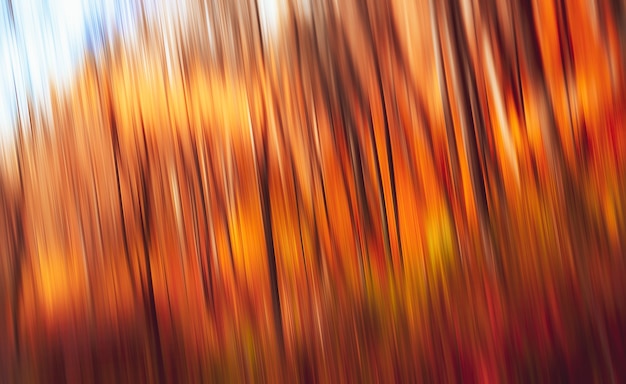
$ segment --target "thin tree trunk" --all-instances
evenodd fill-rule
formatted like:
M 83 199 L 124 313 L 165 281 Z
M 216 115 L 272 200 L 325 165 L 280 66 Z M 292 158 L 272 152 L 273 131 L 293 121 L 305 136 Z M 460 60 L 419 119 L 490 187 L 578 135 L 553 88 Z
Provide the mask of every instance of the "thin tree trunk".
M 145 130 L 144 128 L 143 136 L 146 159 L 145 167 L 140 167 L 141 205 L 141 218 L 142 236 L 143 254 L 146 271 L 146 289 L 144 292 L 144 308 L 149 321 L 149 326 L 155 349 L 158 377 L 161 383 L 166 381 L 163 355 L 157 314 L 152 275 L 152 267 L 150 253 L 150 244 L 152 240 L 152 217 L 151 198 L 150 157 L 146 140 Z
M 13 276 L 14 280 L 13 294 L 11 299 L 11 303 L 13 318 L 13 330 L 17 357 L 19 361 L 21 355 L 20 344 L 19 326 L 20 318 L 19 314 L 20 308 L 20 300 L 22 293 L 23 267 L 26 254 L 24 219 L 25 200 L 24 171 L 23 157 L 24 145 L 23 131 L 19 128 L 16 144 L 16 151 L 19 181 L 19 196 L 15 211 L 10 213 L 14 218 L 13 240 L 14 264 Z
M 266 131 L 263 136 L 263 157 L 261 165 L 258 170 L 259 174 L 259 181 L 261 192 L 261 203 L 267 259 L 270 277 L 270 287 L 272 298 L 275 328 L 279 345 L 282 353 L 284 355 L 285 350 L 282 321 L 282 313 L 279 290 L 275 251 L 272 220 L 271 215 L 272 211 L 271 204 L 269 177 L 269 157 L 268 134 Z
M 207 241 L 211 238 L 209 231 L 209 219 L 205 199 L 204 200 L 205 192 L 203 184 L 202 172 L 200 167 L 197 148 L 195 139 L 192 139 L 192 156 L 197 180 L 198 180 L 201 198 L 200 199 L 201 210 L 204 226 L 204 235 Z M 207 277 L 205 277 L 204 266 L 202 268 L 202 280 L 203 292 L 207 306 L 212 307 L 215 311 L 215 306 L 213 292 L 213 274 L 212 265 L 209 252 L 207 252 L 205 247 L 200 257 L 202 261 L 206 263 Z M 194 220 L 196 231 L 197 232 L 197 216 L 194 211 Z
M 137 291 L 137 285 L 135 280 L 133 271 L 128 238 L 121 187 L 121 181 L 119 165 L 121 155 L 120 148 L 117 121 L 111 105 L 109 113 L 110 117 L 112 147 L 116 181 L 116 185 L 119 213 L 120 223 L 122 234 L 125 260 L 129 275 L 133 291 L 136 295 Z

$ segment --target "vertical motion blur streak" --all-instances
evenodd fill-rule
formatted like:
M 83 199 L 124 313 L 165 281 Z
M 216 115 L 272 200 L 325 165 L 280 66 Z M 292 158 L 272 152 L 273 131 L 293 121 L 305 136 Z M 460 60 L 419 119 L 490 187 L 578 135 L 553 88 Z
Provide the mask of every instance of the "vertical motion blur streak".
M 626 219 L 626 9 L 623 2 L 610 0 L 270 0 L 94 1 L 2 0 L 0 21 L 0 371 L 7 382 L 214 382 L 319 382 L 352 381 L 499 382 L 560 381 L 618 382 L 626 380 Z

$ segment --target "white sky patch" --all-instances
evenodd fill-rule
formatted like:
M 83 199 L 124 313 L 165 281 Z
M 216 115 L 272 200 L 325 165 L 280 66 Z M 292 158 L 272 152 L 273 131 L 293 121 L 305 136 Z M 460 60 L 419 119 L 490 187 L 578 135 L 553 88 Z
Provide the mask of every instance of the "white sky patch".
M 282 4 L 282 0 L 258 0 L 259 14 L 262 23 L 262 27 L 266 36 L 273 39 L 278 33 L 282 15 L 284 12 L 284 4 Z
M 2 3 L 2 16 L 0 20 L 0 50 L 5 58 L 0 64 L 0 133 L 3 137 L 12 136 L 15 125 L 18 104 L 25 109 L 27 95 L 31 95 L 36 103 L 48 93 L 50 79 L 55 79 L 59 84 L 70 78 L 74 64 L 84 42 L 84 24 L 85 5 L 83 0 L 13 0 L 14 29 L 11 23 L 6 1 Z
M 13 0 L 14 29 L 10 19 L 6 1 L 0 1 L 0 143 L 13 139 L 17 123 L 17 110 L 21 111 L 23 119 L 27 118 L 27 99 L 30 95 L 34 103 L 48 108 L 50 86 L 53 82 L 58 89 L 68 86 L 87 49 L 99 49 L 93 39 L 105 39 L 116 31 L 133 47 L 140 0 Z M 148 18 L 155 18 L 162 28 L 162 32 L 174 44 L 172 33 L 174 23 L 184 24 L 189 12 L 186 1 L 143 0 Z M 278 33 L 280 20 L 284 11 L 283 0 L 259 0 L 259 8 L 266 36 L 271 37 Z
M 0 3 L 0 142 L 13 138 L 17 124 L 17 113 L 19 109 L 23 118 L 27 118 L 27 99 L 30 94 L 35 105 L 47 105 L 51 83 L 62 89 L 69 84 L 88 47 L 88 36 L 104 34 L 103 38 L 116 30 L 124 33 L 125 37 L 131 37 L 134 30 L 134 18 L 138 14 L 135 0 L 13 0 L 14 27 L 10 20 L 9 12 L 5 0 Z M 101 31 L 95 30 L 100 25 Z

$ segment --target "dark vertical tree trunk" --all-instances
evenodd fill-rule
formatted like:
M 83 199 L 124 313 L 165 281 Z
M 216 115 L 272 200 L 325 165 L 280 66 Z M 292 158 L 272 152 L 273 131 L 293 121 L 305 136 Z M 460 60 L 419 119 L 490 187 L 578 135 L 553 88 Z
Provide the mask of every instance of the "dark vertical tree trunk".
M 137 293 L 137 287 L 132 266 L 126 222 L 124 211 L 123 197 L 121 189 L 120 163 L 121 159 L 121 152 L 119 140 L 119 135 L 117 121 L 113 110 L 112 103 L 110 103 L 109 118 L 110 116 L 111 131 L 112 149 L 114 162 L 117 196 L 118 202 L 120 223 L 122 235 L 125 259 L 134 295 Z
M 284 352 L 284 341 L 282 321 L 282 313 L 279 290 L 275 251 L 272 220 L 271 215 L 272 211 L 269 178 L 269 155 L 268 157 L 269 149 L 266 131 L 263 138 L 263 157 L 259 169 L 259 183 L 261 191 L 261 204 L 264 230 L 267 260 L 270 277 L 270 287 L 273 306 L 275 327 L 279 344 L 283 354 Z
M 13 256 L 13 275 L 14 283 L 11 300 L 13 330 L 17 357 L 20 358 L 20 343 L 19 326 L 20 318 L 19 314 L 20 308 L 20 300 L 22 292 L 23 266 L 26 249 L 24 227 L 24 210 L 25 206 L 24 202 L 25 198 L 23 160 L 23 133 L 20 128 L 16 145 L 18 171 L 20 188 L 16 206 L 9 210 L 9 219 L 8 225 L 12 226 Z
M 197 147 L 195 139 L 192 139 L 192 154 L 196 179 L 197 179 L 200 191 L 200 197 L 201 213 L 204 226 L 204 237 L 207 242 L 211 237 L 209 231 L 209 221 L 212 219 L 208 217 L 208 212 L 205 200 L 205 191 L 203 183 L 202 172 L 200 166 Z M 203 293 L 205 297 L 206 304 L 214 310 L 213 283 L 213 275 L 212 264 L 210 254 L 205 247 L 200 255 L 201 259 L 206 265 L 207 273 L 205 278 L 204 266 L 202 272 L 202 279 Z M 194 221 L 197 222 L 197 214 L 194 209 Z M 195 205 L 195 197 L 193 200 Z M 197 223 L 195 226 L 197 231 Z M 200 234 L 196 233 L 196 237 Z
M 266 248 L 266 253 L 270 278 L 270 286 L 274 316 L 274 324 L 281 353 L 283 358 L 285 357 L 285 349 L 283 328 L 282 321 L 282 311 L 280 298 L 274 241 L 274 234 L 272 220 L 272 208 L 270 190 L 270 173 L 271 171 L 269 161 L 269 128 L 267 118 L 267 112 L 264 111 L 263 121 L 264 127 L 262 134 L 262 154 L 256 154 L 263 157 L 257 161 L 258 179 L 261 192 L 261 205 Z M 262 56 L 261 61 L 265 69 L 265 49 L 260 17 L 258 0 L 254 0 L 257 28 L 259 35 L 258 45 Z M 273 85 L 270 85 L 273 99 L 273 107 L 277 108 Z M 276 111 L 276 115 L 279 120 L 278 124 L 282 127 L 280 111 Z M 265 76 L 265 73 L 260 73 L 260 76 Z
M 480 132 L 483 128 L 484 123 L 478 107 L 476 85 L 473 73 L 466 58 L 469 54 L 465 37 L 461 29 L 461 18 L 457 4 L 453 0 L 449 0 L 443 3 L 431 3 L 431 19 L 436 27 L 434 32 L 436 55 L 440 80 L 440 86 L 444 93 L 444 111 L 446 118 L 447 139 L 449 145 L 448 149 L 453 163 L 453 172 L 456 185 L 456 198 L 462 197 L 462 189 L 456 141 L 457 139 L 451 115 L 453 108 L 452 101 L 447 90 L 448 84 L 453 87 L 456 100 L 456 105 L 459 115 L 459 122 L 463 149 L 467 155 L 473 200 L 476 206 L 481 234 L 488 233 L 488 215 L 485 185 L 479 156 L 476 130 Z M 446 38 L 449 45 L 447 52 L 443 53 L 443 45 L 439 38 Z M 444 69 L 444 62 L 449 63 L 450 75 L 446 76 Z M 489 242 L 488 237 L 483 238 Z
M 451 61 L 456 64 L 457 78 L 456 86 L 458 87 L 457 96 L 459 100 L 464 149 L 468 158 L 472 191 L 477 209 L 481 231 L 488 227 L 488 209 L 486 197 L 485 183 L 478 150 L 477 136 L 481 136 L 484 129 L 484 120 L 477 102 L 478 100 L 476 80 L 469 61 L 464 58 L 470 57 L 465 34 L 462 31 L 462 22 L 459 9 L 460 5 L 451 1 L 447 7 L 447 19 L 452 23 L 450 30 L 452 45 Z
M 433 0 L 429 0 L 430 18 L 432 25 L 432 31 L 435 60 L 436 64 L 439 88 L 442 92 L 442 101 L 445 123 L 447 148 L 449 159 L 449 164 L 452 182 L 452 193 L 457 196 L 461 187 L 460 174 L 460 162 L 458 157 L 456 139 L 452 118 L 452 109 L 446 83 L 446 78 L 444 66 L 444 56 L 442 44 L 440 38 L 441 29 L 439 13 L 439 3 Z M 450 200 L 454 200 L 456 196 L 449 196 L 450 191 L 446 190 Z
M 156 306 L 156 302 L 154 292 L 152 272 L 152 266 L 150 254 L 150 244 L 152 240 L 152 216 L 151 195 L 150 156 L 146 140 L 145 129 L 142 122 L 143 136 L 146 159 L 145 163 L 140 168 L 141 214 L 141 228 L 143 255 L 146 271 L 146 286 L 143 290 L 143 296 L 144 310 L 148 319 L 155 350 L 158 378 L 161 383 L 166 381 L 164 362 Z
M 18 203 L 15 212 L 10 211 L 9 216 L 8 225 L 13 227 L 11 232 L 11 236 L 13 243 L 13 285 L 11 301 L 13 333 L 15 342 L 16 354 L 18 361 L 20 357 L 19 316 L 19 304 L 22 287 L 22 266 L 25 255 L 25 248 L 24 227 L 23 223 L 25 191 L 24 187 L 23 158 L 24 142 L 23 138 L 24 132 L 21 122 L 21 115 L 16 80 L 13 74 L 13 81 L 14 93 L 17 106 L 17 116 L 18 120 L 17 133 L 17 140 L 15 145 L 17 160 L 20 190 L 19 191 Z M 9 22 L 14 33 L 17 33 L 15 27 L 15 17 L 12 0 L 6 0 Z M 32 124 L 30 128 L 32 131 Z
M 363 223 L 365 236 L 370 236 L 373 229 L 372 216 L 366 198 L 363 163 L 363 146 L 360 139 L 353 106 L 349 103 L 354 100 L 358 103 L 357 110 L 370 110 L 369 102 L 357 72 L 357 65 L 351 55 L 344 28 L 339 26 L 338 31 L 339 36 L 330 43 L 331 71 L 338 74 L 338 83 L 333 87 L 339 104 L 338 109 L 342 119 L 342 126 L 337 127 L 333 124 L 332 128 L 336 135 L 340 134 L 342 138 L 346 143 L 348 154 L 351 162 L 350 166 L 357 196 L 357 206 L 355 210 L 350 203 L 352 225 L 355 229 L 355 240 L 357 249 L 359 266 L 363 284 L 365 275 L 365 259 L 362 253 L 362 247 L 356 227 L 358 227 L 357 219 Z M 381 217 L 382 237 L 386 259 L 391 267 L 393 268 L 387 209 L 384 199 L 384 192 L 379 158 L 370 113 L 367 113 L 367 131 L 373 144 L 374 165 L 376 177 L 377 199 L 379 203 Z M 347 196 L 350 197 L 347 174 L 342 179 Z M 356 217 L 353 211 L 359 211 L 361 217 Z M 356 94 L 351 95 L 350 90 Z M 340 147 L 337 152 L 342 152 Z
M 233 242 L 232 235 L 229 223 L 227 208 L 229 204 L 227 196 L 228 193 L 226 189 L 228 188 L 225 184 L 223 197 L 219 192 L 216 187 L 218 184 L 218 179 L 214 168 L 214 164 L 210 164 L 208 167 L 209 184 L 214 186 L 216 198 L 216 203 L 219 215 L 226 234 L 226 244 L 228 248 L 228 254 L 233 275 L 236 283 L 237 281 L 237 276 L 236 272 L 233 248 Z
M 306 103 L 312 103 L 315 111 L 314 92 L 312 82 L 315 75 L 311 73 L 315 69 L 314 64 L 310 65 L 306 58 L 312 55 L 317 56 L 316 52 L 312 52 L 311 35 L 310 29 L 305 29 L 301 31 L 295 11 L 292 6 L 292 21 L 296 35 L 295 36 L 298 61 L 298 72 L 302 88 L 307 92 L 304 98 Z M 313 235 L 314 248 L 312 254 L 315 259 L 314 266 L 317 276 L 321 276 L 321 254 L 322 250 L 315 205 L 315 193 L 313 193 L 311 202 L 312 212 L 311 218 L 303 207 L 304 220 L 310 225 L 314 232 Z M 315 174 L 318 165 L 313 136 L 313 130 L 317 129 L 309 112 L 304 112 L 304 119 L 306 143 L 309 150 L 309 180 L 314 189 L 315 187 Z M 298 185 L 294 185 L 297 193 L 299 190 Z M 311 268 L 311 262 L 309 262 L 309 268 Z M 296 181 L 294 172 L 294 183 Z
M 382 51 L 378 43 L 374 34 L 374 28 L 377 27 L 372 25 L 371 16 L 368 4 L 364 3 L 359 8 L 361 17 L 365 26 L 367 40 L 371 49 L 372 56 L 376 73 L 376 82 L 381 105 L 384 122 L 384 131 L 385 149 L 387 154 L 386 163 L 390 178 L 390 184 L 392 203 L 392 209 L 394 216 L 394 228 L 398 241 L 398 253 L 401 271 L 403 268 L 403 259 L 402 242 L 400 236 L 400 232 L 398 204 L 396 185 L 396 172 L 392 150 L 391 136 L 388 111 L 387 102 L 384 91 L 384 75 L 381 68 L 380 57 L 388 57 L 389 53 Z M 386 208 L 386 202 L 382 193 L 381 198 Z M 389 27 L 384 24 L 383 28 Z M 377 15 L 373 18 L 376 19 Z

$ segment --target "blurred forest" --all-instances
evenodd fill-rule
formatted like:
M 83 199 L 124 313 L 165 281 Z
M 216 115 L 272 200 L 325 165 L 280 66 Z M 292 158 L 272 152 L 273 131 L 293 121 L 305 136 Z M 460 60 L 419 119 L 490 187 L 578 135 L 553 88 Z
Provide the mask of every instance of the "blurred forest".
M 69 92 L 50 86 L 51 107 L 48 111 L 31 101 L 16 128 L 16 140 L 4 149 L 0 178 L 0 371 L 8 382 L 105 381 L 220 381 L 340 381 L 511 382 L 550 381 L 618 382 L 626 379 L 626 270 L 625 266 L 626 152 L 626 10 L 624 2 L 608 0 L 403 0 L 279 1 L 279 29 L 273 30 L 262 19 L 257 1 L 188 0 L 189 21 L 142 19 L 137 42 L 126 40 L 123 33 L 99 36 L 101 49 L 87 52 Z

